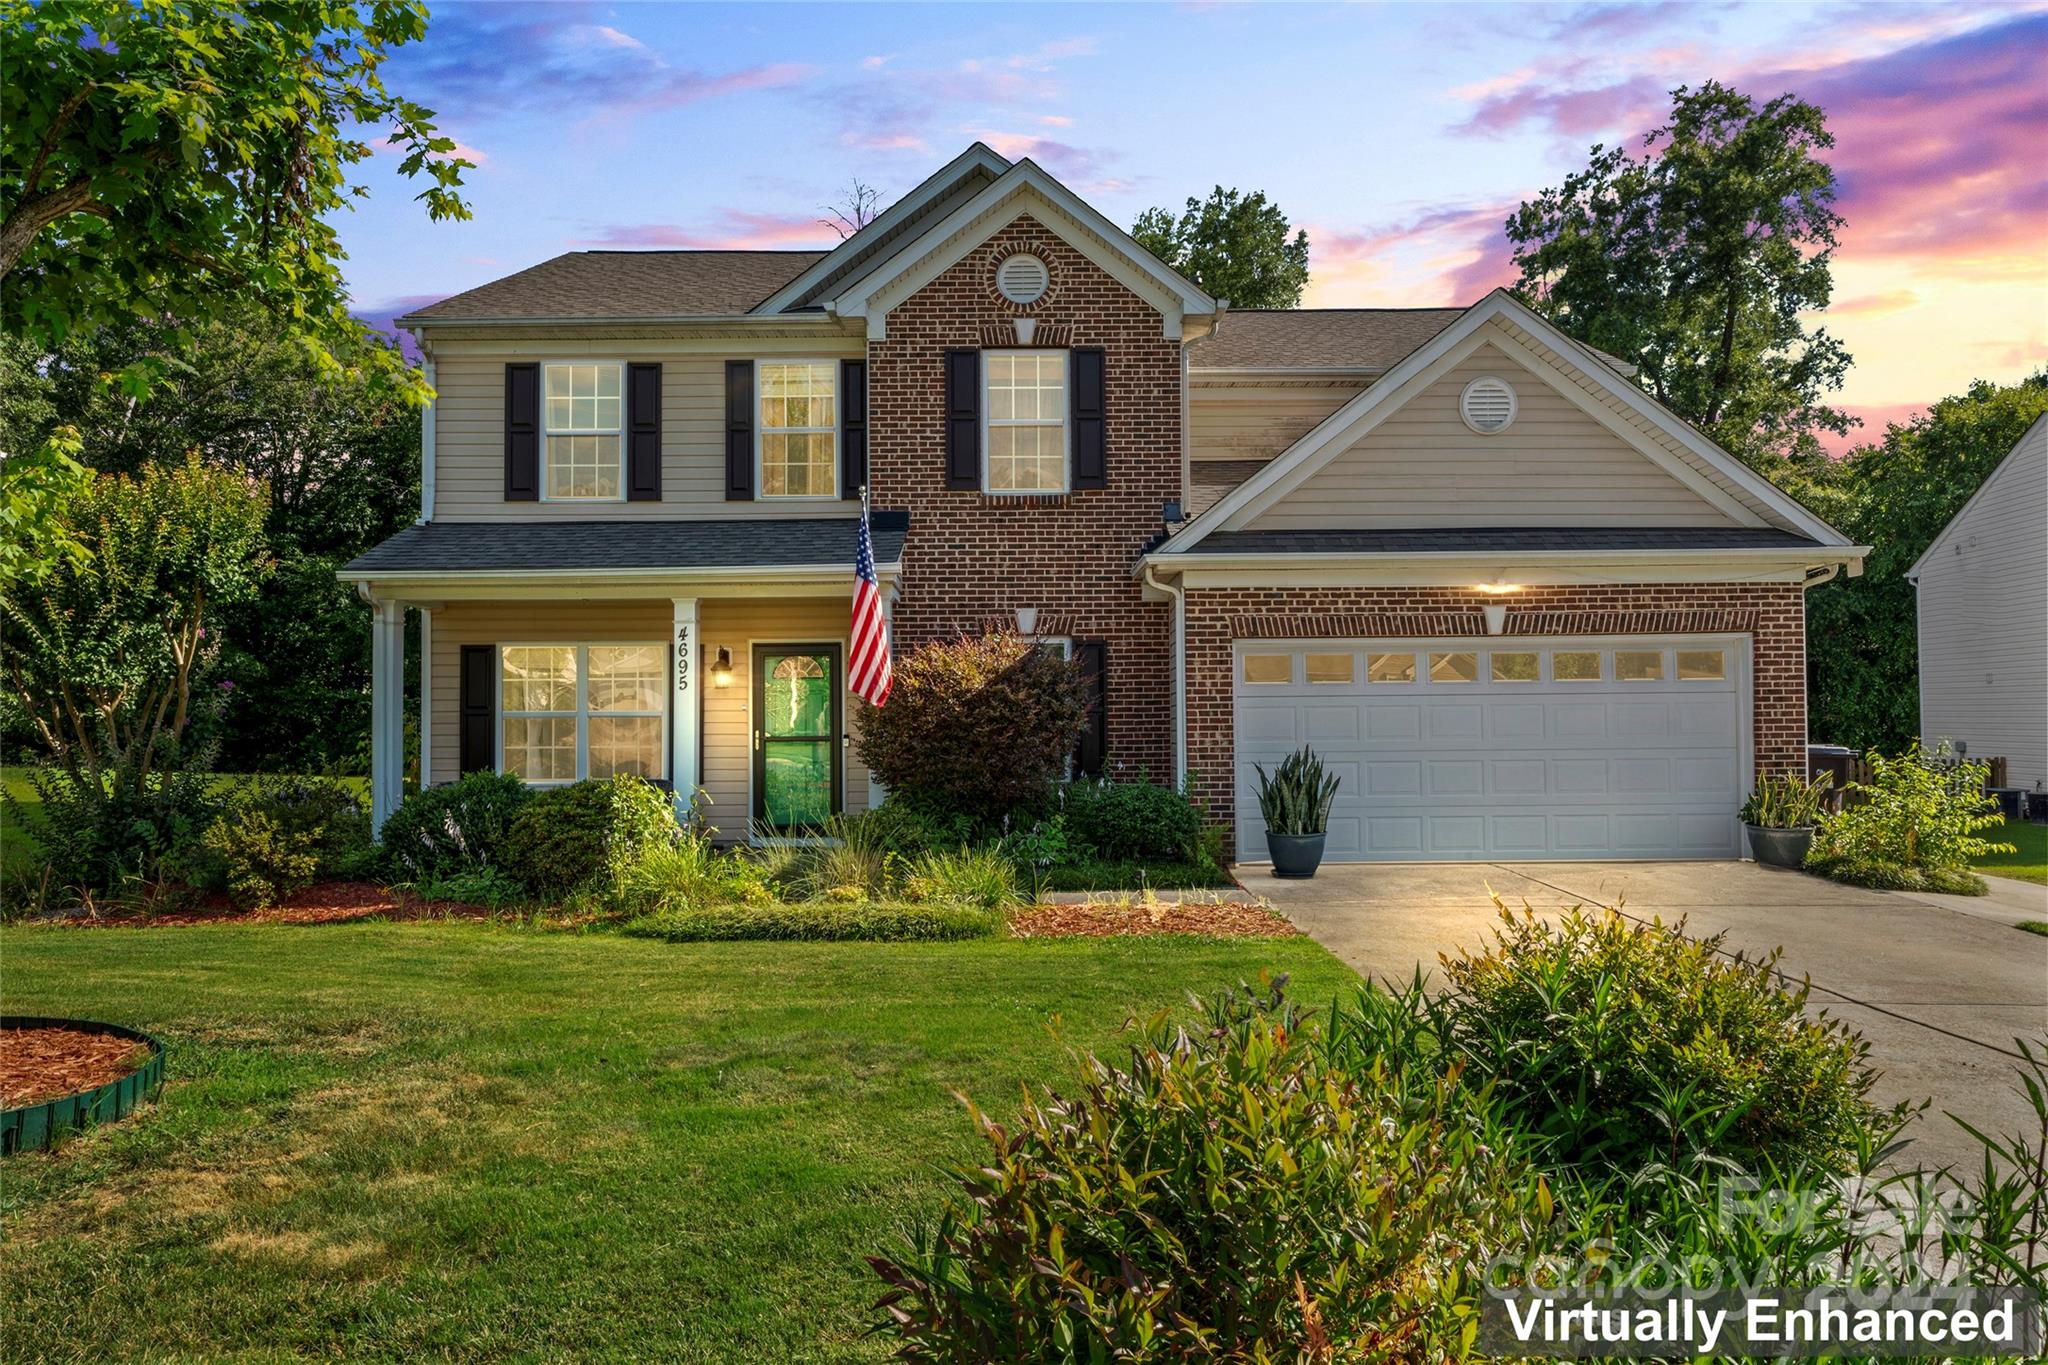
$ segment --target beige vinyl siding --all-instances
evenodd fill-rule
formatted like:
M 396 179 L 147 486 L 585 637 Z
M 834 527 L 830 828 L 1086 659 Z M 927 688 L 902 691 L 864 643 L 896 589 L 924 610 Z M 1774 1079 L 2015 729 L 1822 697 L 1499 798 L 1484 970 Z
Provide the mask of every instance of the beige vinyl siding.
M 434 521 L 505 520 L 526 517 L 553 520 L 643 519 L 677 515 L 764 516 L 845 515 L 849 503 L 765 498 L 725 501 L 726 439 L 725 370 L 727 359 L 750 358 L 747 342 L 736 342 L 733 355 L 637 353 L 629 349 L 603 350 L 603 343 L 582 342 L 573 349 L 538 349 L 526 354 L 465 354 L 459 349 L 436 349 L 436 436 Z M 511 362 L 572 358 L 663 364 L 662 501 L 506 501 L 504 497 L 504 366 Z M 807 351 L 781 350 L 788 358 L 860 358 L 861 349 L 846 351 L 838 338 Z
M 1917 576 L 1921 732 L 1927 744 L 1946 739 L 1965 741 L 1972 758 L 2006 757 L 2010 784 L 2025 787 L 2048 780 L 2048 584 L 2048 418 L 2035 424 L 1941 537 Z
M 1726 526 L 1728 517 L 1513 359 L 1492 346 L 1483 346 L 1249 524 L 1252 529 L 1275 530 L 1517 526 Z M 1464 385 L 1483 374 L 1503 377 L 1516 391 L 1519 415 L 1506 431 L 1489 437 L 1465 426 L 1457 408 Z
M 1347 387 L 1310 388 L 1274 386 L 1205 387 L 1198 378 L 1189 394 L 1190 451 L 1192 460 L 1271 460 L 1364 389 L 1363 383 Z
M 750 643 L 838 643 L 845 650 L 850 603 L 844 598 L 794 599 L 736 598 L 698 601 L 699 677 L 702 683 L 702 786 L 713 800 L 706 816 L 725 838 L 744 837 L 751 809 Z M 460 775 L 460 650 L 463 645 L 669 641 L 673 625 L 673 605 L 666 599 L 635 601 L 450 602 L 434 610 L 432 625 L 432 782 L 447 782 Z M 847 746 L 845 764 L 844 808 L 856 812 L 867 807 L 869 773 Z M 720 645 L 732 650 L 734 682 L 724 690 L 710 686 L 710 664 Z M 850 721 L 857 705 L 849 698 L 845 709 Z

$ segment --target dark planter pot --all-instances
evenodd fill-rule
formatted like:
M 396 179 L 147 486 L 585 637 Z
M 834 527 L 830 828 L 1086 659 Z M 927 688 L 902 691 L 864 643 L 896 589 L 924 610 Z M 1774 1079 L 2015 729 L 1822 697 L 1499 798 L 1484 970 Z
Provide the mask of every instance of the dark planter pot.
M 1326 835 L 1322 833 L 1306 835 L 1283 835 L 1268 833 L 1267 838 L 1275 878 L 1304 879 L 1312 877 L 1317 870 L 1323 857 Z
M 1815 833 L 1814 827 L 1773 828 L 1745 825 L 1754 859 L 1760 864 L 1795 869 L 1803 867 Z

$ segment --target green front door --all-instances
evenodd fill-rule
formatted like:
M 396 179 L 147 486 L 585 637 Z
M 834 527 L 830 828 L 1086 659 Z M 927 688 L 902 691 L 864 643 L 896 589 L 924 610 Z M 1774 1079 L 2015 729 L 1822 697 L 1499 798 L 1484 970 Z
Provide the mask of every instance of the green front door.
M 798 831 L 815 827 L 841 809 L 843 786 L 841 656 L 839 645 L 755 645 L 752 657 L 753 697 L 753 817 L 758 824 L 779 831 Z

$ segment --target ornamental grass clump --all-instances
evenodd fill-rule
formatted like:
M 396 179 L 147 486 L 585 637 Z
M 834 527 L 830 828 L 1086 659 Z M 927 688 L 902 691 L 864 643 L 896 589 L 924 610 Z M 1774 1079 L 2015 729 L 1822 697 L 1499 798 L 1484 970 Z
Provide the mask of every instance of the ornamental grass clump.
M 958 1188 L 946 1208 L 898 1248 L 868 1261 L 889 1289 L 879 1303 L 901 1358 L 924 1361 L 1297 1360 L 1448 1359 L 1466 1353 L 1483 1263 L 1495 1251 L 1523 1246 L 1549 1214 L 1545 1185 L 1518 1157 L 1486 1095 L 1428 1067 L 1346 1066 L 1322 1043 L 1320 1022 L 1273 989 L 1232 993 L 1187 1025 L 1149 1019 L 1122 1064 L 1083 1058 L 1071 1093 L 1030 1096 L 1015 1123 L 999 1123 L 967 1105 L 985 1148 L 979 1159 L 952 1172 Z
M 1269 778 L 1262 766 L 1254 764 L 1257 777 L 1257 795 L 1268 834 L 1295 836 L 1319 834 L 1327 831 L 1329 813 L 1340 782 L 1337 776 L 1326 773 L 1323 764 L 1307 745 L 1283 759 Z

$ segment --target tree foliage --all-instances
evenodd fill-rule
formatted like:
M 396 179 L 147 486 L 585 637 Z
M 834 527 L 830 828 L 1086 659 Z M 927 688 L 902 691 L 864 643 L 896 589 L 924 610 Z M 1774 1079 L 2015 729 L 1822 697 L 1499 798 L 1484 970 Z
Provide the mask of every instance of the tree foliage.
M 1247 194 L 1218 185 L 1206 201 L 1190 197 L 1177 220 L 1168 207 L 1149 208 L 1138 216 L 1131 235 L 1161 260 L 1187 277 L 1212 296 L 1228 300 L 1235 308 L 1298 308 L 1308 277 L 1309 242 L 1305 230 L 1291 232 L 1288 217 L 1260 191 Z
M 28 448 L 0 444 L 0 589 L 21 581 L 39 579 L 64 562 L 80 560 L 86 552 L 65 523 L 64 507 L 80 493 L 89 475 L 75 458 L 80 444 L 75 430 L 61 427 Z
M 1905 574 L 2002 461 L 2030 424 L 2048 408 L 2048 369 L 2013 385 L 1974 382 L 1965 393 L 1945 398 L 1906 425 L 1892 424 L 1879 442 L 1857 448 L 1841 462 L 1815 464 L 1793 488 L 1805 502 L 1859 544 L 1873 547 L 1861 578 L 1830 581 L 1808 594 L 1809 730 L 1816 740 L 1889 751 L 1901 750 L 1919 734 L 1916 592 Z
M 1837 228 L 1835 174 L 1821 155 L 1834 145 L 1821 109 L 1787 94 L 1760 104 L 1733 88 L 1710 82 L 1675 90 L 1668 123 L 1645 136 L 1641 157 L 1619 147 L 1594 146 L 1588 166 L 1519 207 L 1505 224 L 1523 297 L 1572 336 L 1637 364 L 1639 383 L 1663 403 L 1752 464 L 1767 470 L 1784 457 L 1817 458 L 1819 431 L 1845 433 L 1851 420 L 1824 400 L 1839 386 L 1851 361 L 1837 339 L 1804 318 L 1829 304 Z
M 59 565 L 37 582 L 13 584 L 0 593 L 0 654 L 12 693 L 53 758 L 80 789 L 140 794 L 156 774 L 192 763 L 191 729 L 215 708 L 207 689 L 221 638 L 207 628 L 221 610 L 252 597 L 270 565 L 263 543 L 263 500 L 243 479 L 191 459 L 181 464 L 149 467 L 137 476 L 95 478 L 66 506 L 65 523 L 89 553 Z
M 0 90 L 0 324 L 50 345 L 82 329 L 134 316 L 197 323 L 241 302 L 258 301 L 287 329 L 339 344 L 362 331 L 348 315 L 334 216 L 367 190 L 349 180 L 353 168 L 373 155 L 372 137 L 396 153 L 399 173 L 426 181 L 420 197 L 432 219 L 468 217 L 459 191 L 468 163 L 435 127 L 432 111 L 385 89 L 379 72 L 389 50 L 423 37 L 428 16 L 420 0 L 378 0 L 362 5 L 261 0 L 0 0 L 0 43 L 10 67 Z M 141 368 L 129 376 L 139 388 L 152 376 Z

